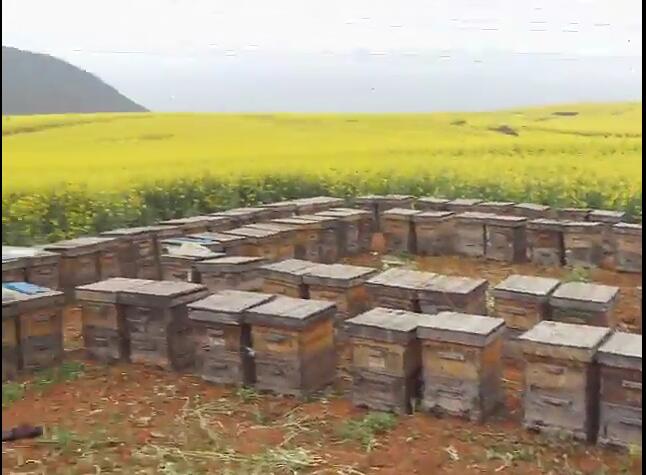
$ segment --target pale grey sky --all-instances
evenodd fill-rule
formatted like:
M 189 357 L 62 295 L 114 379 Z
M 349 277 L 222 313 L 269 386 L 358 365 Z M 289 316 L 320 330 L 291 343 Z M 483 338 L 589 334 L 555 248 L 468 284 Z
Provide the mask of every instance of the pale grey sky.
M 223 0 L 3 0 L 2 5 L 3 45 L 53 54 L 97 74 L 147 106 L 164 110 L 253 110 L 257 108 L 303 110 L 331 107 L 341 109 L 357 100 L 356 93 L 367 95 L 355 107 L 372 111 L 375 87 L 391 89 L 393 94 L 412 94 L 411 81 L 423 89 L 425 84 L 454 83 L 456 78 L 487 79 L 493 84 L 506 80 L 535 82 L 530 91 L 520 91 L 514 105 L 528 92 L 526 103 L 534 103 L 543 96 L 548 100 L 592 100 L 641 99 L 641 0 Z M 434 96 L 429 103 L 423 95 L 403 101 L 403 109 L 426 109 L 467 107 L 455 91 L 455 103 Z M 203 92 L 186 90 L 197 87 L 206 88 L 227 87 L 228 94 L 205 102 Z M 504 97 L 505 87 L 491 104 L 484 99 L 472 108 L 504 106 L 511 102 Z M 304 78 L 314 83 L 310 86 L 292 87 Z M 384 105 L 389 110 L 398 108 L 396 100 Z M 541 93 L 561 87 L 564 93 Z M 311 99 L 318 91 L 324 93 L 324 98 Z M 542 71 L 545 77 L 541 83 L 536 82 Z M 201 99 L 188 99 L 193 92 Z M 260 76 L 265 84 L 254 82 Z

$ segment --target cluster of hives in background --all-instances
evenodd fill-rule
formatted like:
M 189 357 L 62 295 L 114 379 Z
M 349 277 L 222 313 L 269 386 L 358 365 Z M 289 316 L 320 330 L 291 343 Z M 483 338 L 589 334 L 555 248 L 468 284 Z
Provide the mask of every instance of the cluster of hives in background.
M 486 280 L 396 268 L 387 270 L 338 263 L 341 259 L 369 252 L 376 233 L 382 234 L 389 253 L 472 256 L 508 262 L 531 261 L 545 265 L 601 266 L 620 271 L 641 273 L 641 225 L 622 223 L 620 213 L 589 210 L 554 210 L 536 205 L 396 196 L 358 197 L 359 208 L 345 208 L 341 199 L 319 197 L 168 221 L 149 227 L 115 230 L 98 237 L 79 238 L 36 248 L 3 248 L 3 381 L 19 373 L 56 364 L 63 358 L 62 323 L 65 312 L 81 311 L 85 346 L 89 356 L 103 362 L 126 361 L 178 371 L 191 371 L 214 383 L 244 385 L 300 397 L 333 386 L 349 395 L 357 405 L 406 413 L 418 401 L 424 410 L 484 420 L 499 407 L 502 399 L 501 374 L 506 360 L 521 365 L 526 373 L 525 425 L 533 429 L 563 431 L 582 439 L 621 445 L 641 442 L 641 398 L 635 394 L 641 386 L 641 336 L 620 332 L 628 326 L 612 317 L 619 291 L 618 287 L 515 275 L 491 288 Z M 641 332 L 641 317 L 636 315 L 630 331 Z

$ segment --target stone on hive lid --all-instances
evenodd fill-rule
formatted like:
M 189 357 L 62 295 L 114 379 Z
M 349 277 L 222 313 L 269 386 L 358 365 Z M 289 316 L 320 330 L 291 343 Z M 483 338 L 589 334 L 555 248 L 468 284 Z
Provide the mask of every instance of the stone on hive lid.
M 620 332 L 616 332 L 599 348 L 596 360 L 603 364 L 610 366 L 631 369 L 636 369 L 642 372 L 642 335 Z
M 545 297 L 552 293 L 559 285 L 560 281 L 556 279 L 542 277 L 518 275 L 512 275 L 507 278 L 495 286 L 492 290 L 494 294 L 522 294 L 530 296 Z
M 434 279 L 439 276 L 434 273 L 398 268 L 393 268 L 385 271 L 369 279 L 366 283 L 373 286 L 379 286 L 394 287 L 411 290 L 419 290 L 424 288 Z
M 177 281 L 151 281 L 123 291 L 122 300 L 124 304 L 142 307 L 153 307 L 164 308 L 187 303 L 207 295 L 207 289 L 204 285 Z
M 363 283 L 378 272 L 376 269 L 372 268 L 340 264 L 319 264 L 309 269 L 304 276 L 304 282 L 310 284 L 327 285 L 337 287 L 349 287 Z
M 190 311 L 189 317 L 193 320 L 211 323 L 219 323 L 237 325 L 244 323 L 244 316 L 246 311 L 252 308 L 264 304 L 276 297 L 274 295 L 256 292 L 252 292 L 233 290 L 222 290 L 203 299 L 191 302 L 187 306 Z
M 297 329 L 301 329 L 325 318 L 332 319 L 336 310 L 336 305 L 332 302 L 313 300 L 307 300 L 283 296 L 279 296 L 274 299 L 264 304 L 252 308 L 247 311 L 245 317 L 247 322 L 253 325 L 264 325 Z
M 416 332 L 420 320 L 433 317 L 403 310 L 378 307 L 345 321 L 345 328 L 348 336 L 373 340 L 405 344 L 416 338 Z
M 505 324 L 503 319 L 455 312 L 441 312 L 426 319 L 419 319 L 417 334 L 420 339 L 430 339 L 449 343 L 462 344 L 474 346 L 485 346 L 504 332 Z
M 563 284 L 556 290 L 552 296 L 552 304 L 565 304 L 570 302 L 574 304 L 579 303 L 586 303 L 602 305 L 607 305 L 612 303 L 619 293 L 618 287 L 580 282 L 569 282 Z

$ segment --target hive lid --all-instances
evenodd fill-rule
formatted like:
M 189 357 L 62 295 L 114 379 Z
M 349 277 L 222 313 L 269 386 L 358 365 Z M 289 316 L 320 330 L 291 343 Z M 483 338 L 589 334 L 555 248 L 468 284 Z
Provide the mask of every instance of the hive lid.
M 430 210 L 428 211 L 423 211 L 415 215 L 413 218 L 414 221 L 425 221 L 440 220 L 455 216 L 454 212 L 448 211 L 436 211 Z
M 251 324 L 293 328 L 301 328 L 319 321 L 323 319 L 332 319 L 336 311 L 336 306 L 333 302 L 314 300 L 308 300 L 282 296 L 277 296 L 276 298 L 268 302 L 252 308 L 247 311 L 245 315 L 246 321 Z
M 45 250 L 57 252 L 64 256 L 73 256 L 100 251 L 108 247 L 108 246 L 116 241 L 116 237 L 77 237 L 79 238 L 61 241 L 44 246 Z
M 488 282 L 484 279 L 455 276 L 438 275 L 428 283 L 422 290 L 423 291 L 438 292 L 460 294 L 468 294 L 483 286 L 487 286 Z
M 297 259 L 288 259 L 279 262 L 263 265 L 261 268 L 265 274 L 281 274 L 293 276 L 302 276 L 310 269 L 318 264 L 309 261 Z
M 304 276 L 305 283 L 325 285 L 336 287 L 348 287 L 357 285 L 363 283 L 378 272 L 376 269 L 372 268 L 340 264 L 319 264 L 307 270 Z
M 573 324 L 550 321 L 543 321 L 517 338 L 523 343 L 523 352 L 534 355 L 559 357 L 561 353 L 558 349 L 584 350 L 568 352 L 566 357 L 582 361 L 592 361 L 595 352 L 610 334 L 611 330 L 605 327 Z
M 225 253 L 211 251 L 207 248 L 197 245 L 181 245 L 183 246 L 174 247 L 167 249 L 167 253 L 162 255 L 161 258 L 164 259 L 194 261 L 199 261 L 218 258 L 226 256 Z
M 264 208 L 279 209 L 288 209 L 292 210 L 296 208 L 296 202 L 292 200 L 288 200 L 290 201 L 283 201 L 264 204 L 262 204 L 263 209 Z
M 434 279 L 439 275 L 434 273 L 398 268 L 391 268 L 369 279 L 366 283 L 368 285 L 401 288 L 411 290 L 419 290 L 424 288 Z
M 515 227 L 524 226 L 527 222 L 527 218 L 518 216 L 498 215 L 494 215 L 487 219 L 487 223 L 493 225 Z
M 594 228 L 601 229 L 602 227 L 602 222 L 580 221 L 566 220 L 562 222 L 563 228 L 569 228 L 567 229 L 578 228 L 583 228 L 587 230 L 590 229 L 596 229 Z
M 426 318 L 431 318 L 433 317 L 403 310 L 378 307 L 357 316 L 347 320 L 344 323 L 347 334 L 352 337 L 371 339 L 395 343 L 406 343 L 416 338 L 416 332 L 420 320 Z
M 564 222 L 559 220 L 546 218 L 540 218 L 538 219 L 533 219 L 527 222 L 527 227 L 531 229 L 545 229 L 549 230 L 562 231 Z
M 358 218 L 365 217 L 371 217 L 371 214 L 367 211 L 363 209 L 343 208 L 333 208 L 328 210 L 322 211 L 316 214 L 316 216 L 321 216 L 337 218 L 350 218 L 354 217 Z
M 164 226 L 168 225 L 173 226 L 180 226 L 180 227 L 188 225 L 199 225 L 203 224 L 206 225 L 213 216 L 192 216 L 190 217 L 185 217 L 172 219 L 161 221 L 157 224 Z
M 504 201 L 484 201 L 480 203 L 477 205 L 481 207 L 506 208 L 510 208 L 514 206 L 515 204 L 514 202 Z
M 468 212 L 463 212 L 456 215 L 457 219 L 462 221 L 479 222 L 485 223 L 496 217 L 494 214 L 474 211 L 466 211 Z
M 550 206 L 546 205 L 539 204 L 533 203 L 518 203 L 514 205 L 514 208 L 521 210 L 525 210 L 537 212 L 546 212 L 550 210 Z
M 137 236 L 151 234 L 153 230 L 146 226 L 142 227 L 121 228 L 105 231 L 99 235 L 108 237 L 115 236 L 113 237 L 133 236 Z
M 293 225 L 271 221 L 273 222 L 267 222 L 253 223 L 246 225 L 249 227 L 258 229 L 274 231 L 281 234 L 289 233 L 297 230 L 297 228 Z
M 241 242 L 245 240 L 245 237 L 221 232 L 206 232 L 202 233 L 198 233 L 187 236 L 191 238 L 206 239 L 211 240 L 219 243 L 226 244 Z
M 426 319 L 420 320 L 418 327 L 417 334 L 419 338 L 461 344 L 479 346 L 484 346 L 500 336 L 504 330 L 505 324 L 503 319 L 456 312 L 441 312 Z
M 26 247 L 6 246 L 2 246 L 2 257 L 3 261 L 18 258 L 26 258 L 29 262 L 33 258 L 37 259 L 46 258 L 58 258 L 60 254 L 44 250 L 45 249 L 38 247 Z
M 339 222 L 339 219 L 335 217 L 318 214 L 303 214 L 299 216 L 305 220 L 317 223 L 321 225 L 333 225 Z
M 383 216 L 390 217 L 400 217 L 410 219 L 414 216 L 420 214 L 421 212 L 420 210 L 416 210 L 405 208 L 391 208 L 383 212 Z
M 121 292 L 133 289 L 139 286 L 154 282 L 150 280 L 129 278 L 115 277 L 94 283 L 78 286 L 75 290 L 75 295 L 77 300 L 83 300 L 103 302 L 114 303 L 120 303 L 119 297 Z
M 244 313 L 248 310 L 272 300 L 275 296 L 270 294 L 233 290 L 223 290 L 200 300 L 195 301 L 188 304 L 189 316 L 192 320 L 215 323 L 236 324 L 241 324 L 244 320 Z
M 613 225 L 613 231 L 624 234 L 628 234 L 641 235 L 642 231 L 642 224 L 627 223 L 621 222 Z
M 626 213 L 621 211 L 607 210 L 598 210 L 594 209 L 589 213 L 588 218 L 593 221 L 598 221 L 606 223 L 617 223 L 626 217 Z
M 177 281 L 150 281 L 123 291 L 122 296 L 122 302 L 125 304 L 146 307 L 168 307 L 187 303 L 206 296 L 208 292 L 204 285 Z
M 597 358 L 600 363 L 612 366 L 642 370 L 642 335 L 620 332 L 616 332 L 599 348 Z
M 473 206 L 482 203 L 482 199 L 457 198 L 459 199 L 454 199 L 448 202 L 447 205 L 451 205 L 451 206 L 455 205 L 460 206 Z
M 612 302 L 620 292 L 618 287 L 587 283 L 583 282 L 567 282 L 558 287 L 552 296 L 552 300 L 557 301 L 561 300 L 570 301 L 586 302 L 602 304 L 606 304 Z
M 436 205 L 442 205 L 448 203 L 449 201 L 448 199 L 435 197 L 425 196 L 426 197 L 421 197 L 416 200 L 420 203 L 426 203 Z
M 64 296 L 63 292 L 58 291 L 26 282 L 2 282 L 3 294 L 3 303 L 17 302 L 18 307 L 18 311 L 22 312 L 50 306 L 58 306 L 64 304 Z
M 233 235 L 246 237 L 253 240 L 257 240 L 268 239 L 276 237 L 280 235 L 279 231 L 263 228 L 259 228 L 248 226 L 244 226 L 228 230 L 222 232 Z
M 553 292 L 559 285 L 560 281 L 556 279 L 542 277 L 519 275 L 511 275 L 497 285 L 492 289 L 494 293 L 499 291 L 538 296 L 547 296 Z
M 197 270 L 204 273 L 245 272 L 259 267 L 267 261 L 261 257 L 245 256 L 225 256 L 216 258 L 197 261 L 194 265 Z
M 235 208 L 223 211 L 210 214 L 210 216 L 219 216 L 242 217 L 251 217 L 265 212 L 265 209 L 258 207 L 242 207 L 240 208 Z

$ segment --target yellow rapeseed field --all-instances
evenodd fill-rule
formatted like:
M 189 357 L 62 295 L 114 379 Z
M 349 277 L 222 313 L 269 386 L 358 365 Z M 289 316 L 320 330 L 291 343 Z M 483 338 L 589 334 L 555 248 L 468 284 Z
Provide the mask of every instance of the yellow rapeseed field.
M 467 196 L 623 209 L 641 220 L 641 103 L 584 104 L 484 113 L 306 115 L 302 114 L 116 114 L 3 117 L 3 242 L 37 241 L 99 230 L 112 225 L 131 224 L 258 201 L 324 193 L 345 196 L 368 192 L 404 192 L 418 195 Z

